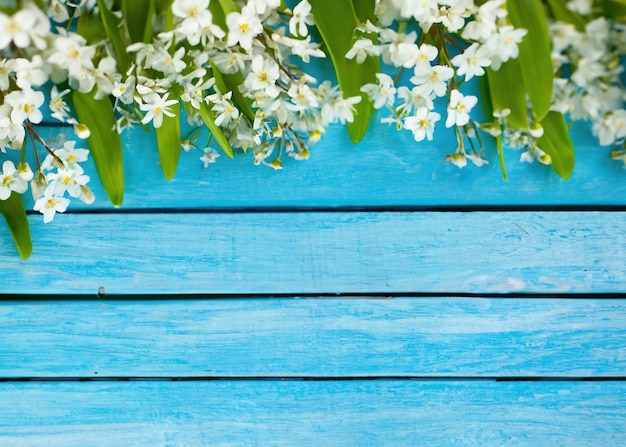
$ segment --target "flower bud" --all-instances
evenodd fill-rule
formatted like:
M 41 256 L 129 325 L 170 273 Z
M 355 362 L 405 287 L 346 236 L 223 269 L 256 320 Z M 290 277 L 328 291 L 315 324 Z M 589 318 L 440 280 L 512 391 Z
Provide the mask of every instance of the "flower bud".
M 84 124 L 80 123 L 74 123 L 73 126 L 74 131 L 77 137 L 81 139 L 87 139 L 90 135 L 90 131 L 88 127 Z

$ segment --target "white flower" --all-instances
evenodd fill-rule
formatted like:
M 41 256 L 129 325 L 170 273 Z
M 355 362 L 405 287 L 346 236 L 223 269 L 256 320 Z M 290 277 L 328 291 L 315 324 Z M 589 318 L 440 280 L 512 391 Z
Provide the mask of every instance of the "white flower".
M 43 104 L 45 98 L 42 92 L 29 89 L 14 91 L 5 96 L 5 103 L 13 107 L 11 114 L 11 120 L 16 124 L 23 123 L 26 119 L 36 124 L 42 122 L 43 116 L 39 109 Z
M 142 124 L 146 124 L 152 121 L 154 128 L 160 128 L 163 121 L 163 115 L 171 117 L 176 116 L 167 108 L 178 103 L 178 100 L 168 100 L 169 92 L 167 92 L 162 97 L 157 93 L 148 94 L 144 99 L 146 102 L 140 104 L 140 110 L 147 112 L 142 120 Z
M 70 110 L 69 107 L 63 98 L 66 95 L 70 92 L 69 88 L 59 92 L 57 86 L 55 85 L 51 88 L 49 107 L 51 112 L 51 116 L 62 122 L 63 122 L 71 115 L 69 114 Z
M 75 148 L 76 141 L 70 140 L 65 142 L 63 147 L 54 151 L 57 158 L 63 161 L 68 168 L 76 170 L 82 170 L 78 164 L 78 163 L 85 162 L 88 158 L 89 150 L 82 148 Z M 44 163 L 47 162 L 52 162 L 53 157 L 49 155 Z
M 200 159 L 203 163 L 205 168 L 207 168 L 209 164 L 214 163 L 215 163 L 217 159 L 220 155 L 217 151 L 209 147 L 208 147 L 204 149 L 203 154 L 200 158 Z
M 416 110 L 415 115 L 407 117 L 404 121 L 404 128 L 413 132 L 414 139 L 418 142 L 424 140 L 425 138 L 430 141 L 433 139 L 435 123 L 440 120 L 441 116 L 437 112 L 432 112 L 425 107 L 421 107 Z
M 469 0 L 439 0 L 440 5 L 439 9 L 437 22 L 441 23 L 446 27 L 449 32 L 454 33 L 461 29 L 465 23 L 465 18 L 470 17 L 470 7 L 473 6 L 473 1 Z
M 33 209 L 43 214 L 44 219 L 44 223 L 48 223 L 52 221 L 54 217 L 57 212 L 65 212 L 70 202 L 67 198 L 59 197 L 52 196 L 47 190 L 44 195 L 36 200 L 35 204 Z
M 297 111 L 306 111 L 313 108 L 317 108 L 319 104 L 319 100 L 313 90 L 302 79 L 298 82 L 291 85 L 288 91 L 288 94 L 291 98 L 294 104 L 293 109 Z
M 409 68 L 413 66 L 413 65 L 422 64 L 430 65 L 430 62 L 434 61 L 438 54 L 438 50 L 435 46 L 427 44 L 423 44 L 419 47 L 415 46 L 416 51 L 412 55 L 407 58 L 407 61 L 404 65 L 405 68 Z
M 255 37 L 263 31 L 263 26 L 257 15 L 252 12 L 249 8 L 244 8 L 241 13 L 237 12 L 232 12 L 227 15 L 226 20 L 228 28 L 227 46 L 233 46 L 238 43 L 245 50 L 250 50 L 252 46 L 252 42 Z
M 400 0 L 400 11 L 403 18 L 410 18 L 411 16 L 416 19 L 425 30 L 426 32 L 432 23 L 435 23 L 438 17 L 439 6 L 436 0 Z
M 367 93 L 374 102 L 374 109 L 381 109 L 385 104 L 393 104 L 395 97 L 396 90 L 393 79 L 389 75 L 382 73 L 377 73 L 376 75 L 378 82 L 377 84 L 366 84 L 360 89 L 365 93 Z
M 280 91 L 276 83 L 280 75 L 280 70 L 278 64 L 270 58 L 258 55 L 253 57 L 250 65 L 251 71 L 246 78 L 243 85 L 249 90 L 254 91 L 262 91 L 269 97 L 274 98 L 278 95 Z
M 313 25 L 314 23 L 311 13 L 311 6 L 307 0 L 302 0 L 293 10 L 293 14 L 289 22 L 289 32 L 293 35 L 298 35 L 304 37 L 308 36 L 308 30 L 307 25 Z
M 16 76 L 16 83 L 19 88 L 24 89 L 28 89 L 34 87 L 39 87 L 48 81 L 48 76 L 43 69 L 43 61 L 40 55 L 34 55 L 31 61 L 24 58 L 20 58 L 14 59 L 13 70 Z
M 77 34 L 70 34 L 66 36 L 57 36 L 54 42 L 54 49 L 52 53 L 48 58 L 48 62 L 56 65 L 62 69 L 68 70 L 70 76 L 79 77 L 84 71 L 93 69 L 94 67 L 92 60 L 95 54 L 96 46 L 87 46 L 84 38 Z
M 376 56 L 380 55 L 380 48 L 375 45 L 374 44 L 371 39 L 365 38 L 361 38 L 356 41 L 351 48 L 346 54 L 345 57 L 350 60 L 356 58 L 357 63 L 361 64 L 365 61 L 368 56 Z
M 252 8 L 252 9 L 256 14 L 261 15 L 265 14 L 269 9 L 276 8 L 280 6 L 282 0 L 248 0 L 246 7 Z
M 463 168 L 467 165 L 467 161 L 465 153 L 461 153 L 457 152 L 457 153 L 447 155 L 445 159 L 459 168 L 459 169 Z
M 4 147 L 11 143 L 11 147 L 17 149 L 22 146 L 25 136 L 25 129 L 22 122 L 14 122 L 11 118 L 11 113 L 12 107 L 8 104 L 2 104 L 0 107 L 0 150 L 4 153 Z
M 0 12 L 0 36 L 0 49 L 5 49 L 12 41 L 18 48 L 27 48 L 31 43 L 31 37 L 29 31 L 34 28 L 37 21 L 37 17 L 33 10 L 29 9 L 23 9 L 18 11 L 10 17 Z
M 518 44 L 522 41 L 523 37 L 527 34 L 527 30 L 519 28 L 519 29 L 507 25 L 507 26 L 500 27 L 497 34 L 493 34 L 484 45 L 491 51 L 492 57 L 492 67 L 494 70 L 498 70 L 503 62 L 505 62 L 511 59 L 516 59 L 519 55 L 519 51 Z
M 60 168 L 54 173 L 50 173 L 46 176 L 49 183 L 46 192 L 53 196 L 62 197 L 66 190 L 71 197 L 79 198 L 82 192 L 81 187 L 89 183 L 90 177 L 83 174 L 82 169 L 66 169 Z
M 588 15 L 592 13 L 593 0 L 568 0 L 566 5 L 569 10 L 577 13 L 583 15 Z
M 0 90 L 4 91 L 9 89 L 9 76 L 13 70 L 13 66 L 14 62 L 13 59 L 0 58 Z
M 166 74 L 182 73 L 186 66 L 186 62 L 182 60 L 185 54 L 185 47 L 180 47 L 172 56 L 166 49 L 162 49 L 156 53 L 155 57 L 150 61 L 151 67 Z
M 465 75 L 466 82 L 475 76 L 480 76 L 484 75 L 485 71 L 483 67 L 487 67 L 491 64 L 491 60 L 489 57 L 489 51 L 484 46 L 480 46 L 478 43 L 474 43 L 463 51 L 462 53 L 452 58 L 451 61 L 457 68 L 457 75 Z
M 217 115 L 214 120 L 216 125 L 223 127 L 228 127 L 231 122 L 237 120 L 239 116 L 239 110 L 231 103 L 232 92 L 230 91 L 223 95 L 215 94 L 217 95 L 211 95 L 211 101 L 215 102 L 212 110 L 217 113 Z
M 0 172 L 0 200 L 7 200 L 10 196 L 12 191 L 21 194 L 27 190 L 28 186 L 27 181 L 23 178 L 15 167 L 12 161 L 6 159 L 2 166 L 2 172 Z
M 433 91 L 438 97 L 446 95 L 447 86 L 446 82 L 454 76 L 454 70 L 447 66 L 437 65 L 433 67 L 427 64 L 419 64 L 415 66 L 414 75 L 410 80 L 413 83 L 418 86 L 421 93 L 425 96 L 428 96 Z
M 461 36 L 467 40 L 474 40 L 483 42 L 496 32 L 497 27 L 496 23 L 498 19 L 506 14 L 506 10 L 502 8 L 502 7 L 506 0 L 490 0 L 481 5 L 474 14 L 474 20 L 470 20 L 464 27 Z
M 119 99 L 122 103 L 126 104 L 130 104 L 134 101 L 135 87 L 135 76 L 130 76 L 122 83 L 116 80 L 113 84 L 113 88 L 111 92 L 112 96 Z
M 354 121 L 354 105 L 361 101 L 361 96 L 354 96 L 356 97 L 345 98 L 337 97 L 324 104 L 322 108 L 322 117 L 329 122 L 334 122 L 338 121 L 342 124 Z
M 176 32 L 186 36 L 191 45 L 197 45 L 203 37 L 207 37 L 211 40 L 213 37 L 222 38 L 225 33 L 220 28 L 213 24 L 212 13 L 208 10 L 209 4 L 209 0 L 175 0 L 172 5 L 172 13 L 183 20 L 176 28 Z
M 469 113 L 476 104 L 479 98 L 471 95 L 465 96 L 455 89 L 451 91 L 450 100 L 447 110 L 448 116 L 445 124 L 447 128 L 454 126 L 464 126 L 470 121 Z
M 309 35 L 304 39 L 291 39 L 284 36 L 279 39 L 281 43 L 286 44 L 291 47 L 291 54 L 298 56 L 306 63 L 310 62 L 310 57 L 326 58 L 326 54 L 319 48 L 320 44 L 314 43 L 311 42 L 311 36 Z
M 594 134 L 598 136 L 601 145 L 605 146 L 614 144 L 618 140 L 626 137 L 626 109 L 619 109 L 621 110 L 616 110 L 608 114 L 600 120 L 594 122 L 593 129 Z

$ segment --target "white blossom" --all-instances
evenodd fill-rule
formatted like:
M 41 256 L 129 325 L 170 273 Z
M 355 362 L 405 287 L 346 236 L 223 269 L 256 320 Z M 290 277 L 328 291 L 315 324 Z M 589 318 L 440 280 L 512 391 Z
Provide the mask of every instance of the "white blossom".
M 144 97 L 145 102 L 140 103 L 140 110 L 145 111 L 146 113 L 141 122 L 144 124 L 151 122 L 155 128 L 161 127 L 163 120 L 163 116 L 174 117 L 174 113 L 167 108 L 179 102 L 174 99 L 168 100 L 169 92 L 168 92 L 161 96 L 157 93 L 152 93 Z
M 425 107 L 421 107 L 415 111 L 415 115 L 407 117 L 404 121 L 404 128 L 411 131 L 416 142 L 423 141 L 425 138 L 430 141 L 433 139 L 433 136 L 435 124 L 441 118 L 440 114 L 431 111 Z
M 446 127 L 459 126 L 463 126 L 467 124 L 470 118 L 469 113 L 476 104 L 478 100 L 477 97 L 470 95 L 465 96 L 456 89 L 451 91 L 449 104 L 447 110 L 447 114 Z
M 12 161 L 6 159 L 2 166 L 2 172 L 0 172 L 0 200 L 7 200 L 13 191 L 20 194 L 24 193 L 28 187 L 27 182 L 19 173 Z

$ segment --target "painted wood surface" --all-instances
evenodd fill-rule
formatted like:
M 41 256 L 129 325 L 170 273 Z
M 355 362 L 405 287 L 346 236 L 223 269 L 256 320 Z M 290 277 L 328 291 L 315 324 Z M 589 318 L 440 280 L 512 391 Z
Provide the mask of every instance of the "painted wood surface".
M 198 152 L 182 153 L 178 172 L 170 183 L 164 181 L 153 136 L 137 128 L 125 136 L 124 149 L 126 192 L 122 210 L 154 208 L 185 209 L 233 209 L 271 207 L 287 208 L 344 207 L 449 207 L 537 205 L 546 206 L 581 205 L 591 206 L 612 205 L 626 205 L 626 173 L 621 164 L 608 158 L 608 149 L 599 147 L 586 126 L 580 126 L 574 133 L 577 163 L 574 173 L 569 181 L 562 180 L 548 167 L 536 164 L 519 163 L 519 151 L 507 151 L 508 182 L 503 181 L 494 149 L 490 154 L 491 165 L 480 168 L 469 166 L 462 170 L 445 162 L 445 155 L 456 148 L 454 137 L 441 135 L 435 142 L 416 143 L 409 132 L 396 132 L 379 125 L 371 128 L 367 138 L 357 146 L 351 143 L 344 129 L 332 128 L 323 140 L 311 150 L 311 159 L 305 161 L 285 160 L 285 169 L 279 172 L 263 166 L 253 167 L 251 154 L 239 154 L 234 161 L 222 156 L 217 163 L 204 170 Z M 98 198 L 95 204 L 86 207 L 74 199 L 68 212 L 79 209 L 112 209 L 96 177 L 90 182 Z M 44 137 L 72 138 L 71 131 L 57 127 L 40 130 Z M 95 173 L 93 166 L 87 162 L 88 171 Z
M 511 292 L 588 293 L 623 292 L 626 281 L 626 213 L 584 212 L 437 213 L 431 212 L 351 212 L 254 213 L 130 214 L 60 216 L 53 227 L 46 226 L 37 218 L 30 219 L 36 245 L 33 255 L 26 263 L 17 262 L 13 245 L 6 243 L 0 247 L 0 268 L 4 272 L 0 293 L 63 294 L 84 294 L 93 296 L 103 288 L 110 294 L 232 294 L 419 293 L 506 293 Z
M 425 446 L 511 446 L 574 447 L 620 446 L 626 444 L 626 382 L 526 382 L 385 380 L 363 381 L 270 381 L 165 382 L 128 382 L 0 383 L 0 444 L 15 447 L 82 447 L 87 444 L 92 447 L 130 445 L 137 447 L 172 446 Z
M 1 302 L 0 310 L 0 378 L 55 378 L 194 377 L 199 378 L 244 377 L 459 377 L 590 378 L 626 376 L 626 299 L 523 299 L 418 297 L 372 298 L 249 298 L 179 300 L 170 297 L 162 300 Z

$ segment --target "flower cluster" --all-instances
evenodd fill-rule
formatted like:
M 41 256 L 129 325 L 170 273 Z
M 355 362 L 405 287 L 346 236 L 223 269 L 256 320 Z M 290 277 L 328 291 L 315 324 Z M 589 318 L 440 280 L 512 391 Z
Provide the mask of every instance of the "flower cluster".
M 254 0 L 172 0 L 156 2 L 145 13 L 129 7 L 133 0 L 16 0 L 14 9 L 0 5 L 0 150 L 4 153 L 0 178 L 0 200 L 32 190 L 35 210 L 40 211 L 47 222 L 67 208 L 72 197 L 87 203 L 95 201 L 81 164 L 90 153 L 74 140 L 54 144 L 41 138 L 36 127 L 47 117 L 73 127 L 77 139 L 86 139 L 104 131 L 92 122 L 87 126 L 77 110 L 77 100 L 87 95 L 92 102 L 108 109 L 111 118 L 109 131 L 119 134 L 136 125 L 173 134 L 174 150 L 196 151 L 205 167 L 217 160 L 220 149 L 230 156 L 234 151 L 251 152 L 254 163 L 280 169 L 286 156 L 304 160 L 331 124 L 355 122 L 355 105 L 368 96 L 383 122 L 411 132 L 415 141 L 433 140 L 437 126 L 453 131 L 459 144 L 446 158 L 458 167 L 487 164 L 481 133 L 486 132 L 512 148 L 523 148 L 522 161 L 552 161 L 539 143 L 543 130 L 530 102 L 526 110 L 528 125 L 512 126 L 511 110 L 503 106 L 485 118 L 477 118 L 477 79 L 498 71 L 520 55 L 520 45 L 532 30 L 512 25 L 511 0 L 376 0 L 368 20 L 350 28 L 354 41 L 344 57 L 359 64 L 380 58 L 383 68 L 347 95 L 328 79 L 316 80 L 314 60 L 333 54 L 333 35 L 322 44 L 313 39 L 314 9 L 308 1 Z M 623 145 L 611 155 L 626 162 L 626 112 L 621 60 L 626 52 L 626 31 L 623 25 L 595 13 L 592 0 L 567 0 L 570 13 L 581 18 L 583 26 L 550 21 L 550 29 L 555 91 L 550 109 L 577 119 L 591 120 L 593 130 L 602 145 Z M 179 124 L 183 114 L 188 120 L 182 134 Z M 28 146 L 33 148 L 34 157 L 25 157 Z M 47 155 L 41 161 L 37 151 Z
M 626 93 L 619 76 L 625 71 L 621 62 L 626 54 L 626 27 L 602 17 L 588 21 L 583 30 L 577 30 L 571 23 L 553 22 L 550 27 L 553 46 L 552 58 L 556 75 L 554 96 L 552 109 L 569 115 L 572 120 L 591 120 L 593 132 L 603 146 L 623 146 L 612 152 L 612 158 L 621 159 L 626 165 L 626 151 L 623 147 L 626 136 Z M 579 1 L 569 3 L 575 11 L 586 16 L 592 13 L 591 1 Z
M 479 129 L 494 137 L 502 137 L 507 147 L 524 150 L 520 161 L 551 163 L 551 157 L 543 151 L 537 141 L 543 134 L 542 126 L 534 117 L 529 104 L 529 124 L 527 128 L 512 127 L 507 120 L 510 109 L 493 110 L 493 120 L 481 123 L 472 118 L 471 111 L 478 101 L 478 97 L 463 93 L 463 85 L 474 78 L 485 76 L 488 70 L 498 71 L 506 61 L 519 57 L 519 45 L 526 35 L 528 30 L 514 27 L 508 18 L 506 0 L 489 0 L 482 2 L 471 0 L 428 0 L 417 2 L 402 0 L 378 0 L 376 4 L 377 26 L 369 22 L 356 29 L 354 44 L 346 56 L 361 63 L 371 57 L 381 57 L 388 69 L 376 75 L 378 81 L 361 87 L 371 98 L 376 109 L 383 109 L 380 121 L 412 132 L 415 141 L 432 140 L 437 123 L 443 120 L 446 128 L 453 128 L 458 142 L 455 152 L 447 156 L 447 160 L 460 167 L 466 166 L 468 160 L 479 166 L 486 164 Z M 590 18 L 583 31 L 577 31 L 573 24 L 551 21 L 550 27 L 552 52 L 555 74 L 552 110 L 566 114 L 573 120 L 590 119 L 593 123 L 593 130 L 601 145 L 623 145 L 626 134 L 625 89 L 619 78 L 624 69 L 620 62 L 626 53 L 626 28 L 604 16 L 596 19 Z M 591 0 L 568 0 L 567 7 L 574 13 L 588 16 L 593 10 Z M 612 151 L 612 156 L 626 161 L 626 149 Z M 469 91 L 477 91 L 476 86 L 472 85 Z M 407 70 L 412 76 L 405 76 Z
M 472 0 L 429 0 L 416 3 L 404 0 L 379 0 L 376 10 L 379 26 L 367 23 L 357 30 L 362 33 L 347 56 L 363 60 L 370 56 L 381 56 L 384 63 L 393 66 L 397 71 L 396 80 L 384 73 L 377 74 L 377 83 L 363 86 L 363 91 L 369 95 L 377 109 L 385 108 L 389 113 L 382 115 L 381 122 L 394 124 L 397 128 L 411 131 L 416 142 L 433 139 L 435 127 L 442 117 L 436 110 L 437 101 L 446 101 L 445 128 L 454 128 L 458 143 L 455 152 L 447 156 L 448 160 L 460 167 L 466 166 L 468 159 L 478 166 L 486 164 L 481 143 L 475 146 L 472 140 L 479 126 L 469 115 L 478 102 L 477 96 L 462 93 L 462 86 L 473 78 L 485 75 L 487 68 L 498 69 L 505 62 L 518 56 L 518 44 L 528 31 L 515 28 L 506 21 L 505 0 L 488 0 L 479 6 Z M 412 75 L 407 81 L 401 74 L 408 69 Z M 372 32 L 377 38 L 371 40 Z
M 213 147 L 211 135 L 205 142 L 200 142 L 200 128 L 210 119 L 233 149 L 252 150 L 254 163 L 281 169 L 283 155 L 299 159 L 308 159 L 310 147 L 317 142 L 331 123 L 353 121 L 353 105 L 362 98 L 344 98 L 338 87 L 325 80 L 320 82 L 299 67 L 315 58 L 325 58 L 325 54 L 311 38 L 309 28 L 313 23 L 310 4 L 303 0 L 290 9 L 282 7 L 280 0 L 253 0 L 233 3 L 234 8 L 219 25 L 214 19 L 209 0 L 173 0 L 170 4 L 172 24 L 152 20 L 154 38 L 146 42 L 135 42 L 126 47 L 127 66 L 121 66 L 119 54 L 106 36 L 95 38 L 79 31 L 82 26 L 100 15 L 96 0 L 49 0 L 47 14 L 26 0 L 22 8 L 10 15 L 0 12 L 0 100 L 0 150 L 21 150 L 19 169 L 9 160 L 3 168 L 3 200 L 12 192 L 25 193 L 29 181 L 37 209 L 43 214 L 46 222 L 69 206 L 68 196 L 90 203 L 95 199 L 86 185 L 89 180 L 78 163 L 87 160 L 87 149 L 74 149 L 75 141 L 69 141 L 61 148 L 53 148 L 38 135 L 34 125 L 41 123 L 47 108 L 51 118 L 72 125 L 78 138 L 89 138 L 90 130 L 78 121 L 67 99 L 73 91 L 91 95 L 96 99 L 111 98 L 118 134 L 135 125 L 151 126 L 158 130 L 167 118 L 178 119 L 181 104 L 192 128 L 181 140 L 182 150 L 198 149 L 205 167 L 220 155 Z M 42 163 L 38 159 L 34 175 L 24 158 L 29 135 L 33 146 L 45 148 L 49 155 Z M 47 99 L 41 89 L 50 80 L 54 84 Z M 119 11 L 114 13 L 114 20 L 123 20 Z

